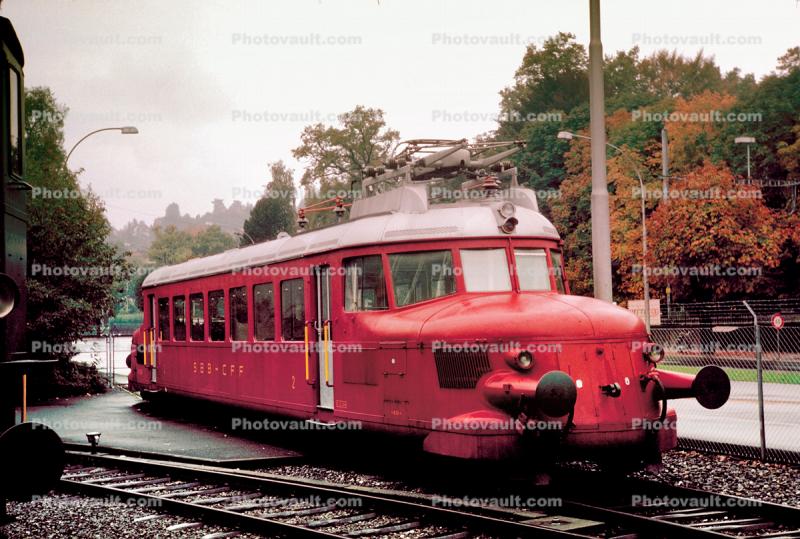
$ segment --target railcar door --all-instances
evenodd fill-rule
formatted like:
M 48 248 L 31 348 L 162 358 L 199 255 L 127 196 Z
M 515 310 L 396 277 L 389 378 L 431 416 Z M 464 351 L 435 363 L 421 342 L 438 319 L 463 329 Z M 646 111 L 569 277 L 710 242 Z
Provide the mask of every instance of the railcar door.
M 319 395 L 319 407 L 332 410 L 334 406 L 334 382 L 331 307 L 331 296 L 330 287 L 331 275 L 330 266 L 322 265 L 314 268 L 317 314 L 315 324 L 317 339 L 318 365 Z
M 158 334 L 157 301 L 155 295 L 149 295 L 150 322 L 150 328 L 146 335 L 147 341 L 147 345 L 149 348 L 148 353 L 145 357 L 145 363 L 147 366 L 147 359 L 149 355 L 150 383 L 157 383 L 157 351 L 160 345 L 160 338 L 156 341 Z

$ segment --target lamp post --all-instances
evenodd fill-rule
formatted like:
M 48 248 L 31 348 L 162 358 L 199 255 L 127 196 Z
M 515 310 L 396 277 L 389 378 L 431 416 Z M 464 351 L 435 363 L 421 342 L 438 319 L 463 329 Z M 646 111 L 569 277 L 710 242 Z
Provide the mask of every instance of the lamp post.
M 630 164 L 637 176 L 640 185 L 641 203 L 642 237 L 642 267 L 643 283 L 644 305 L 644 318 L 646 329 L 649 335 L 651 329 L 649 303 L 650 298 L 647 259 L 647 239 L 646 218 L 645 191 L 643 179 L 639 169 L 633 161 L 628 157 L 623 149 L 611 143 L 605 142 L 606 146 L 611 147 L 622 155 Z M 592 141 L 591 137 L 566 131 L 562 131 L 557 134 L 558 139 L 571 140 L 574 138 L 580 138 Z
M 603 58 L 601 36 L 600 0 L 589 0 L 590 16 L 589 67 L 590 117 L 590 132 L 594 139 L 591 143 L 591 169 L 592 185 L 590 202 L 591 206 L 591 225 L 594 296 L 608 302 L 613 302 L 611 259 L 609 195 L 607 188 L 606 152 L 603 143 L 605 139 L 605 106 L 603 72 Z
M 65 160 L 65 167 L 68 162 L 70 157 L 79 144 L 89 137 L 97 133 L 105 131 L 119 131 L 123 134 L 138 134 L 139 132 L 137 128 L 133 126 L 126 126 L 122 127 L 111 127 L 98 129 L 93 131 L 89 133 L 84 136 L 74 144 L 68 153 Z
M 750 145 L 755 143 L 755 138 L 748 136 L 741 136 L 735 138 L 734 142 L 737 144 L 745 144 L 747 152 L 747 177 L 749 181 L 751 178 L 750 153 Z

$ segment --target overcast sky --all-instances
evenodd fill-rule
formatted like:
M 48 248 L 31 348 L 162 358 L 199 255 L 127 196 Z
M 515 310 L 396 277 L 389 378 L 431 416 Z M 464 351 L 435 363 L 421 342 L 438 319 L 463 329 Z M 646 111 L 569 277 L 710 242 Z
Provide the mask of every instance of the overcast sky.
M 214 198 L 255 203 L 268 179 L 267 163 L 281 159 L 290 164 L 299 180 L 302 166 L 290 157 L 305 124 L 334 121 L 335 115 L 361 104 L 384 109 L 389 124 L 405 138 L 470 138 L 494 128 L 500 89 L 510 84 L 529 40 L 538 43 L 560 31 L 573 32 L 581 43 L 588 44 L 588 0 L 485 0 L 481 1 L 335 0 L 248 1 L 242 0 L 4 0 L 1 14 L 13 21 L 26 53 L 26 86 L 47 85 L 70 110 L 64 126 L 67 148 L 92 129 L 123 125 L 137 125 L 140 135 L 101 133 L 82 143 L 68 163 L 72 169 L 85 168 L 80 180 L 105 198 L 109 219 L 117 228 L 134 218 L 151 222 L 173 200 L 191 214 L 209 211 Z M 644 55 L 664 47 L 692 55 L 702 48 L 726 71 L 736 66 L 760 78 L 774 69 L 777 57 L 798 43 L 799 0 L 725 1 L 677 1 L 607 0 L 602 7 L 603 43 L 606 54 L 638 45 Z

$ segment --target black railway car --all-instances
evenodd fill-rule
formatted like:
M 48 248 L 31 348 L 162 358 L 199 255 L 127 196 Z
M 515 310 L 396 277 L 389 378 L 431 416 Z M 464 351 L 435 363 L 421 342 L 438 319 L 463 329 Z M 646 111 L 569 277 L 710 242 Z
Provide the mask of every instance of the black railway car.
M 24 57 L 22 47 L 11 22 L 6 18 L 0 16 L 0 36 L 3 52 L 0 56 L 0 149 L 0 162 L 2 166 L 2 188 L 0 194 L 2 205 L 2 218 L 0 222 L 0 386 L 0 433 L 15 423 L 15 402 L 19 393 L 19 376 L 27 347 L 25 336 L 26 309 L 27 235 L 27 199 L 29 187 L 24 181 L 24 96 L 23 73 Z

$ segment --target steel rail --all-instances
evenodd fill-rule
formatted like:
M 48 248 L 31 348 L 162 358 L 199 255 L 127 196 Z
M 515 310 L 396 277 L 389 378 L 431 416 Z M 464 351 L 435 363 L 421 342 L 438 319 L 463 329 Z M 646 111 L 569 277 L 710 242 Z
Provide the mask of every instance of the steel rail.
M 504 518 L 481 513 L 456 510 L 423 503 L 419 501 L 366 493 L 355 489 L 326 486 L 296 480 L 292 481 L 265 477 L 202 466 L 159 462 L 108 456 L 68 453 L 68 460 L 126 469 L 132 468 L 155 475 L 164 475 L 174 478 L 200 480 L 262 491 L 265 495 L 283 495 L 287 494 L 357 499 L 361 500 L 361 507 L 384 510 L 388 513 L 414 517 L 423 520 L 428 524 L 448 525 L 460 529 L 466 526 L 473 530 L 479 530 L 507 537 L 583 538 L 587 536 L 511 520 L 507 513 L 499 512 Z M 190 503 L 98 484 L 88 484 L 69 479 L 61 479 L 63 489 L 95 496 L 117 496 L 159 505 L 159 500 L 164 502 L 163 508 L 169 511 L 198 515 L 226 526 L 261 531 L 290 533 L 308 537 L 341 537 L 296 525 L 286 528 L 283 522 Z

